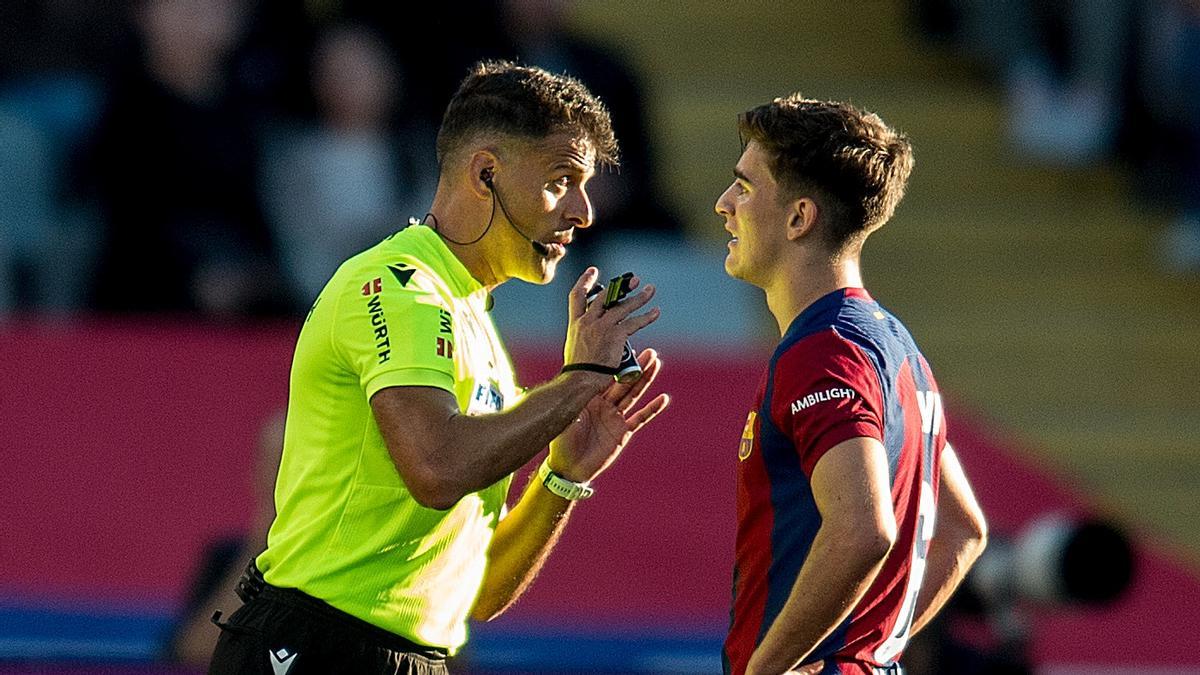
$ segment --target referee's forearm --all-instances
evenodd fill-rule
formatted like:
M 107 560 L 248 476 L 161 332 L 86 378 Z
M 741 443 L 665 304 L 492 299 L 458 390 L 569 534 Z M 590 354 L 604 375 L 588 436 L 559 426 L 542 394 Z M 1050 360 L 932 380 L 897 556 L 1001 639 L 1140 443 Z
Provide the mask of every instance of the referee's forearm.
M 534 475 L 518 503 L 498 525 L 487 551 L 488 564 L 479 596 L 472 611 L 472 618 L 481 621 L 489 621 L 504 612 L 530 585 L 558 540 L 575 503 L 550 493 Z
M 611 383 L 611 379 L 584 371 L 558 375 L 554 380 L 534 388 L 517 406 L 497 414 L 476 416 L 457 415 L 450 419 L 441 445 L 444 450 L 435 454 L 443 465 L 438 472 L 453 484 L 446 486 L 453 491 L 454 501 L 467 494 L 484 489 L 517 470 L 544 449 L 574 421 L 589 401 Z

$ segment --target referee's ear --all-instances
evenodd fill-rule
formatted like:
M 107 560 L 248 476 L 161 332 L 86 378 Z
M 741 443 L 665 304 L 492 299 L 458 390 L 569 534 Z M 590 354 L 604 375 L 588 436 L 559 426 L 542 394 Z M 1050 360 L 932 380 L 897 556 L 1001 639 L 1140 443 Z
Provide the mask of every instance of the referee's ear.
M 465 179 L 472 193 L 477 197 L 484 200 L 492 199 L 492 181 L 495 176 L 499 162 L 497 155 L 489 149 L 480 149 L 472 154 L 468 163 Z
M 790 241 L 796 241 L 810 234 L 815 227 L 819 214 L 819 208 L 816 202 L 808 197 L 802 197 L 791 202 L 787 215 L 787 236 Z

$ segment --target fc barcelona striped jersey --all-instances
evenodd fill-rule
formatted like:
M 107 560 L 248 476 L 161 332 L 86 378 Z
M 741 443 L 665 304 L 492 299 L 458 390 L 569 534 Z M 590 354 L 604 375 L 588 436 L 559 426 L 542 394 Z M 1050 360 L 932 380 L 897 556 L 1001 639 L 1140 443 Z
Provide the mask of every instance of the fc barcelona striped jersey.
M 946 427 L 937 386 L 928 365 L 904 325 L 860 288 L 847 288 L 826 295 L 805 309 L 788 328 L 761 381 L 754 409 L 748 413 L 738 449 L 737 494 L 738 523 L 731 623 L 724 650 L 725 673 L 741 674 L 789 596 L 821 523 L 809 480 L 824 453 L 843 441 L 859 437 L 876 438 L 886 449 L 893 507 L 898 528 L 896 541 L 879 574 L 851 614 L 804 661 L 826 661 L 825 673 L 870 673 L 872 667 L 894 664 L 906 643 L 923 574 L 925 556 L 933 531 L 939 457 L 945 442 Z

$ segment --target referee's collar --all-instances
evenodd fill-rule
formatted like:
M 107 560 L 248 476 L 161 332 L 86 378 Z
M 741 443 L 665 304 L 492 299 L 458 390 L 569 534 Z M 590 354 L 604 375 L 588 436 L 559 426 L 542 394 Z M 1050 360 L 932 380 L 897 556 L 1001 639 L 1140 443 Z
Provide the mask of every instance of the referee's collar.
M 417 223 L 406 228 L 415 230 L 418 235 L 439 258 L 445 271 L 444 280 L 451 288 L 455 294 L 461 297 L 467 297 L 483 289 L 483 285 L 477 280 L 473 276 L 458 257 L 451 251 L 444 240 L 431 227 Z

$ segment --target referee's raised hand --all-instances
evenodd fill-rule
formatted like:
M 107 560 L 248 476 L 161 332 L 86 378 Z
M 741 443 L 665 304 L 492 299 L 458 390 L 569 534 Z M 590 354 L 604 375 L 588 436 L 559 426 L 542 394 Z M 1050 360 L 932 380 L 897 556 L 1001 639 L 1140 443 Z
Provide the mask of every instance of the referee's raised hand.
M 641 406 L 636 405 L 653 383 L 660 371 L 662 362 L 654 349 L 645 349 L 637 357 L 644 374 L 635 381 L 628 383 L 614 382 L 606 391 L 592 399 L 576 419 L 550 446 L 550 468 L 568 479 L 578 482 L 589 482 L 609 467 L 636 433 L 668 407 L 671 398 L 666 394 L 660 394 Z
M 650 283 L 635 294 L 631 294 L 618 304 L 605 308 L 600 301 L 587 303 L 587 292 L 596 282 L 600 272 L 594 267 L 590 267 L 585 270 L 571 290 L 569 297 L 569 320 L 564 348 L 564 365 L 583 363 L 615 368 L 620 361 L 625 342 L 630 336 L 657 320 L 662 312 L 656 307 L 640 314 L 633 313 L 645 306 L 654 296 L 655 288 Z M 640 284 L 640 279 L 635 274 L 630 281 L 629 288 L 636 289 Z

